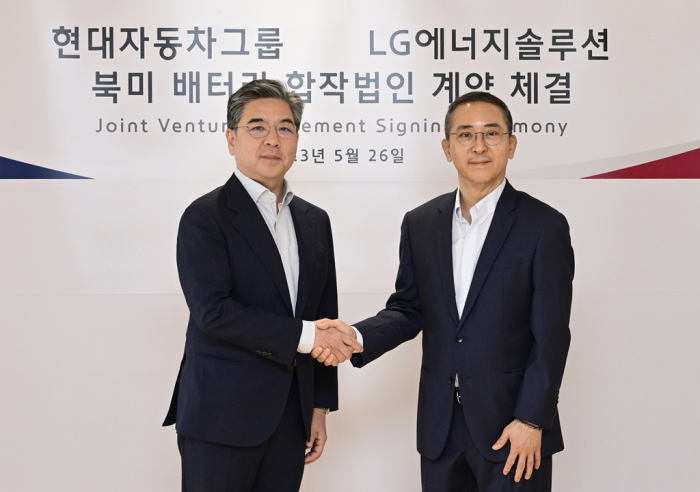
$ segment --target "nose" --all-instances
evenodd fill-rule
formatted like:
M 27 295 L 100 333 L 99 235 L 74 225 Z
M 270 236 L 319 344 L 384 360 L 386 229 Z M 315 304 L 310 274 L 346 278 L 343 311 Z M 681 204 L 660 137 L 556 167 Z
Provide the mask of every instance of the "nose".
M 279 146 L 279 140 L 280 138 L 278 134 L 276 125 L 270 125 L 269 132 L 264 138 L 265 145 L 275 146 Z
M 472 148 L 473 152 L 478 153 L 482 153 L 486 151 L 487 147 L 487 146 L 484 139 L 484 134 L 480 132 L 477 132 L 475 136 L 475 140 Z

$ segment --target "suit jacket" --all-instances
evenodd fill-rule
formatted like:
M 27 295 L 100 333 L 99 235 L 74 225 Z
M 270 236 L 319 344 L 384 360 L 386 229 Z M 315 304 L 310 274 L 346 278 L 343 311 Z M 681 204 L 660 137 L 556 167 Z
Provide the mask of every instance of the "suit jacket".
M 449 429 L 454 396 L 454 375 L 458 374 L 464 417 L 477 448 L 484 457 L 493 461 L 506 461 L 509 445 L 496 452 L 490 448 L 515 416 L 543 427 L 542 454 L 547 456 L 564 449 L 557 408 L 558 396 L 570 340 L 569 323 L 574 262 L 567 221 L 559 212 L 506 183 L 498 203 L 477 264 L 461 319 L 455 303 L 451 239 L 455 192 L 440 196 L 406 214 L 401 229 L 400 262 L 395 291 L 379 314 L 355 325 L 364 337 L 364 353 L 353 356 L 353 364 L 360 367 L 422 332 L 423 351 L 419 393 L 417 432 L 418 452 L 430 459 L 436 459 L 444 447 Z
M 337 292 L 332 237 L 329 218 L 323 210 L 297 197 L 289 204 L 298 242 L 299 262 L 298 297 L 294 316 L 282 262 L 275 242 L 256 205 L 234 174 L 225 185 L 197 199 L 185 210 L 180 223 L 177 244 L 177 262 L 180 281 L 190 313 L 184 355 L 168 414 L 163 425 L 176 424 L 178 434 L 211 442 L 234 446 L 253 446 L 261 443 L 272 435 L 283 413 L 296 367 L 304 422 L 308 438 L 313 407 L 337 409 L 337 371 L 318 363 L 308 355 L 296 353 L 302 330 L 302 319 L 337 318 Z

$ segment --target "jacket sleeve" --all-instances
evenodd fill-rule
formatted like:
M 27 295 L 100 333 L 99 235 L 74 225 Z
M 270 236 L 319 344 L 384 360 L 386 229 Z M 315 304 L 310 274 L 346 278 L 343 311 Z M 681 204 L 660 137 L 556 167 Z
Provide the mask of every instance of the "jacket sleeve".
M 514 415 L 519 418 L 547 428 L 552 426 L 557 407 L 559 390 L 561 384 L 570 342 L 570 331 L 569 326 L 572 298 L 572 285 L 574 273 L 574 256 L 569 233 L 569 226 L 564 216 L 557 212 L 553 216 L 544 222 L 537 243 L 533 261 L 533 292 L 531 308 L 531 329 L 534 340 L 516 402 Z
M 337 367 L 329 366 L 314 361 L 314 373 L 315 384 L 314 407 L 319 408 L 327 408 L 331 410 L 338 410 L 338 388 Z M 328 231 L 327 242 L 328 240 L 328 271 L 323 292 L 321 296 L 317 313 L 317 319 L 327 318 L 335 320 L 338 316 L 338 299 L 333 240 L 330 222 L 326 216 Z
M 225 236 L 207 208 L 194 202 L 184 213 L 179 226 L 177 245 L 177 264 L 180 283 L 193 320 L 197 327 L 209 336 L 257 353 L 286 366 L 292 365 L 302 330 L 302 321 L 289 316 L 273 313 L 252 305 L 245 305 L 232 297 L 234 279 L 231 275 L 229 251 Z

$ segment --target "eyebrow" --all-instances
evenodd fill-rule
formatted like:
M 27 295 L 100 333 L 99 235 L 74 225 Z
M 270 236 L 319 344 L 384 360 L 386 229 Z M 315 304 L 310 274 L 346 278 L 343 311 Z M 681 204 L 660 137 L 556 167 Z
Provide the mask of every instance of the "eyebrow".
M 489 128 L 501 128 L 500 124 L 496 123 L 489 123 L 484 125 L 484 127 Z M 472 125 L 461 125 L 456 128 L 456 130 L 471 129 L 475 127 Z
M 265 122 L 264 118 L 256 117 L 248 120 L 247 123 L 248 124 L 260 122 Z M 289 123 L 294 125 L 295 123 L 291 119 L 287 118 L 283 118 L 280 122 L 281 123 Z

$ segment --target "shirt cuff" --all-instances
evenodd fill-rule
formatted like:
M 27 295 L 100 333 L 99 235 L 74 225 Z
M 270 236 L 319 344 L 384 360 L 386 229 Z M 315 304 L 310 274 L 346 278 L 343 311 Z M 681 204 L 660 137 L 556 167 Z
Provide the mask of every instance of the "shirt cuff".
M 362 334 L 359 331 L 356 327 L 352 326 L 351 327 L 355 332 L 357 340 L 358 343 L 364 347 L 363 338 Z M 356 351 L 352 352 L 355 353 L 359 353 Z
M 302 331 L 297 350 L 298 353 L 302 353 L 307 354 L 311 352 L 313 348 L 315 340 L 315 326 L 314 322 L 310 321 L 303 320 Z

